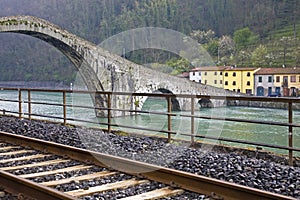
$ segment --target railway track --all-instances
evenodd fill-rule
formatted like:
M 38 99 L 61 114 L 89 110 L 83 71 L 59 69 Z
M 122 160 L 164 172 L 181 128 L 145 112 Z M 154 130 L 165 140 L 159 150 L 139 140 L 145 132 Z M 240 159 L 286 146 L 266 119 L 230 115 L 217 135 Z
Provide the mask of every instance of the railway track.
M 18 195 L 20 199 L 88 199 L 121 199 L 125 200 L 150 199 L 180 199 L 193 196 L 194 199 L 205 196 L 211 199 L 241 199 L 245 200 L 262 199 L 293 199 L 293 198 L 272 193 L 230 183 L 184 172 L 165 168 L 130 160 L 72 147 L 54 143 L 3 132 L 0 132 L 0 184 L 7 192 Z

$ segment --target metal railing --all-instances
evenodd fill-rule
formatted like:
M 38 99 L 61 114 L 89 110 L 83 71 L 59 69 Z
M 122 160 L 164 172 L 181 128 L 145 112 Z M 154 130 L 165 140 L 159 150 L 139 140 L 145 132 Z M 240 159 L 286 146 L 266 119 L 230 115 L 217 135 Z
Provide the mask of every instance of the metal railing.
M 111 132 L 112 128 L 115 127 L 127 128 L 137 130 L 148 131 L 166 134 L 169 142 L 172 140 L 172 135 L 179 134 L 190 137 L 191 142 L 194 143 L 196 139 L 206 139 L 258 146 L 279 149 L 288 151 L 289 159 L 289 164 L 293 166 L 293 151 L 300 152 L 300 148 L 293 146 L 293 128 L 300 127 L 300 124 L 293 123 L 293 105 L 300 103 L 300 99 L 292 98 L 278 98 L 256 97 L 228 96 L 218 96 L 196 95 L 174 94 L 141 93 L 111 92 L 80 91 L 70 90 L 54 90 L 32 89 L 1 88 L 2 91 L 14 91 L 18 92 L 18 99 L 12 99 L 0 98 L 0 101 L 18 103 L 18 111 L 16 112 L 0 108 L 3 114 L 12 114 L 16 115 L 20 118 L 25 118 L 32 119 L 33 117 L 46 118 L 60 120 L 65 125 L 69 122 L 82 122 L 106 126 L 108 132 Z M 208 99 L 232 101 L 245 101 L 274 102 L 287 104 L 288 122 L 280 122 L 257 120 L 252 120 L 226 117 L 210 116 L 205 116 L 195 115 L 195 106 L 194 101 L 200 99 Z M 220 120 L 233 122 L 246 123 L 287 127 L 288 139 L 288 146 L 271 144 L 228 138 L 210 136 L 198 134 L 195 130 L 195 119 Z M 128 96 L 132 98 L 141 97 L 151 97 L 166 98 L 167 102 L 167 112 L 159 111 L 152 111 L 132 109 L 120 109 L 112 107 L 112 96 Z M 113 123 L 112 114 L 115 111 L 121 111 L 130 114 L 149 114 L 167 116 L 167 129 L 160 129 L 140 127 Z M 106 96 L 107 102 L 107 107 L 98 107 L 67 104 L 67 94 L 71 93 L 86 94 L 94 94 Z M 69 107 L 101 110 L 107 113 L 106 118 L 108 122 L 98 122 L 82 119 L 71 118 L 67 113 L 67 109 Z M 53 103 L 32 101 L 31 92 L 49 92 L 62 94 L 62 103 Z M 179 98 L 189 99 L 191 102 L 190 114 L 179 114 L 172 111 L 172 99 Z M 32 105 L 44 105 L 61 107 L 62 111 L 62 116 L 55 116 L 33 113 L 32 110 Z M 191 119 L 190 120 L 190 133 L 185 132 L 179 133 L 178 131 L 172 130 L 172 119 L 177 116 Z M 27 112 L 23 112 L 23 106 L 27 104 Z M 22 94 L 27 92 L 27 98 L 23 98 Z

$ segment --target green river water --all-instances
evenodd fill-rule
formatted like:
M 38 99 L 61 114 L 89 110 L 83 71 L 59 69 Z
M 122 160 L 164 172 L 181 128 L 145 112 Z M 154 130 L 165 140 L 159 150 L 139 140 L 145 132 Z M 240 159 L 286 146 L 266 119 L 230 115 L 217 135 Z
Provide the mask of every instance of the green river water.
M 236 139 L 265 143 L 269 144 L 287 146 L 288 144 L 288 127 L 264 125 L 235 122 L 229 122 L 222 120 L 215 120 L 195 119 L 195 129 L 197 134 L 211 136 Z M 222 107 L 220 108 L 198 108 L 194 115 L 207 116 L 212 116 L 224 118 L 227 117 L 234 118 L 280 122 L 288 122 L 288 110 L 276 109 L 241 107 Z M 131 126 L 161 130 L 167 130 L 167 116 L 148 114 L 142 114 L 135 116 L 119 117 L 113 119 L 114 124 Z M 189 118 L 178 116 L 181 114 L 190 114 L 190 112 L 176 112 L 177 116 L 172 118 L 172 130 L 179 133 L 171 137 L 176 138 L 183 138 L 189 140 L 191 138 L 182 136 L 180 133 L 190 133 L 191 127 L 191 122 Z M 94 111 L 90 109 L 81 109 L 72 107 L 68 107 L 67 112 L 67 117 L 99 122 L 107 122 L 107 119 L 103 119 L 95 117 Z M 32 101 L 55 103 L 62 103 L 62 94 L 56 93 L 48 93 L 32 92 Z M 36 114 L 40 114 L 61 117 L 63 112 L 62 107 L 41 105 L 32 105 L 32 112 Z M 67 94 L 67 103 L 71 105 L 77 105 L 92 106 L 92 102 L 89 95 Z M 162 100 L 150 100 L 145 102 L 142 110 L 161 111 L 166 111 L 166 102 Z M 0 110 L 14 111 L 18 112 L 18 103 L 13 103 L 0 101 Z M 17 100 L 18 96 L 17 91 L 0 91 L 0 99 L 12 99 Z M 299 128 L 293 128 L 293 143 L 294 147 L 300 148 L 300 132 Z M 150 135 L 158 135 L 158 133 L 134 130 L 118 127 L 113 128 L 126 132 L 139 132 L 146 133 Z M 208 142 L 215 142 L 229 145 L 242 146 L 248 148 L 256 148 L 252 146 L 229 143 L 219 141 L 205 140 Z M 294 123 L 300 123 L 300 111 L 293 111 L 293 119 Z M 270 149 L 264 147 L 264 149 L 283 154 L 287 154 L 287 151 Z M 100 127 L 95 124 L 77 123 L 85 126 Z M 27 113 L 27 104 L 23 103 L 23 112 Z M 22 96 L 24 100 L 27 100 L 27 91 Z M 300 153 L 294 153 L 299 157 Z M 165 135 L 161 133 L 159 135 Z

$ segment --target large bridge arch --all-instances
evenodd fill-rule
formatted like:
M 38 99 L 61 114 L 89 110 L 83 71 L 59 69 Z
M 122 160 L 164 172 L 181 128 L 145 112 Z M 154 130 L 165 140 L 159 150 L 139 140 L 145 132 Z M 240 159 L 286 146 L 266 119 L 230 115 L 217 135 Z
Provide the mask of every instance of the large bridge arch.
M 100 65 L 97 62 L 97 67 L 103 64 L 103 70 L 100 72 L 106 74 L 110 72 L 104 67 L 105 63 L 105 58 L 101 59 L 98 52 L 96 52 L 100 49 L 93 44 L 78 37 L 68 32 L 49 22 L 36 17 L 30 16 L 12 16 L 10 17 L 4 17 L 0 18 L 0 33 L 15 33 L 27 35 L 41 40 L 51 45 L 63 53 L 73 64 L 80 74 L 87 87 L 91 91 L 104 91 L 108 88 L 105 88 L 99 79 L 99 74 L 97 74 L 97 70 L 93 69 L 93 65 L 95 65 L 95 61 L 100 60 Z M 99 106 L 105 106 L 106 102 L 104 96 L 99 96 L 92 95 L 94 102 Z M 101 80 L 106 83 L 109 81 L 105 81 Z M 100 115 L 104 114 L 98 113 Z
M 19 33 L 20 34 L 28 35 L 46 42 L 56 48 L 64 54 L 74 65 L 78 69 L 87 85 L 91 90 L 105 90 L 100 82 L 97 83 L 90 80 L 98 80 L 97 76 L 91 68 L 88 57 L 87 53 L 82 49 L 93 49 L 94 45 L 68 32 L 49 22 L 36 17 L 30 16 L 13 16 L 9 17 L 4 17 L 0 18 L 0 33 L 3 32 Z

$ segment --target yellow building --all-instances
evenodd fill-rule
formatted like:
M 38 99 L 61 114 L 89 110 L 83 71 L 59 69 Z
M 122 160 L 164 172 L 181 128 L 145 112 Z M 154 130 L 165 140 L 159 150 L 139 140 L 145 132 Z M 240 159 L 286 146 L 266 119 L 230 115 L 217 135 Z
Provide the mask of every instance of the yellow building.
M 260 69 L 254 68 L 239 68 L 231 67 L 224 70 L 223 75 L 224 89 L 226 89 L 237 92 L 249 94 L 254 94 L 254 73 Z
M 223 88 L 223 83 L 224 85 L 223 78 L 223 71 L 229 67 L 221 67 L 215 66 L 211 66 L 209 67 L 198 67 L 193 69 L 188 73 L 190 73 L 189 78 L 192 81 L 198 82 L 203 84 L 212 86 L 220 88 Z

